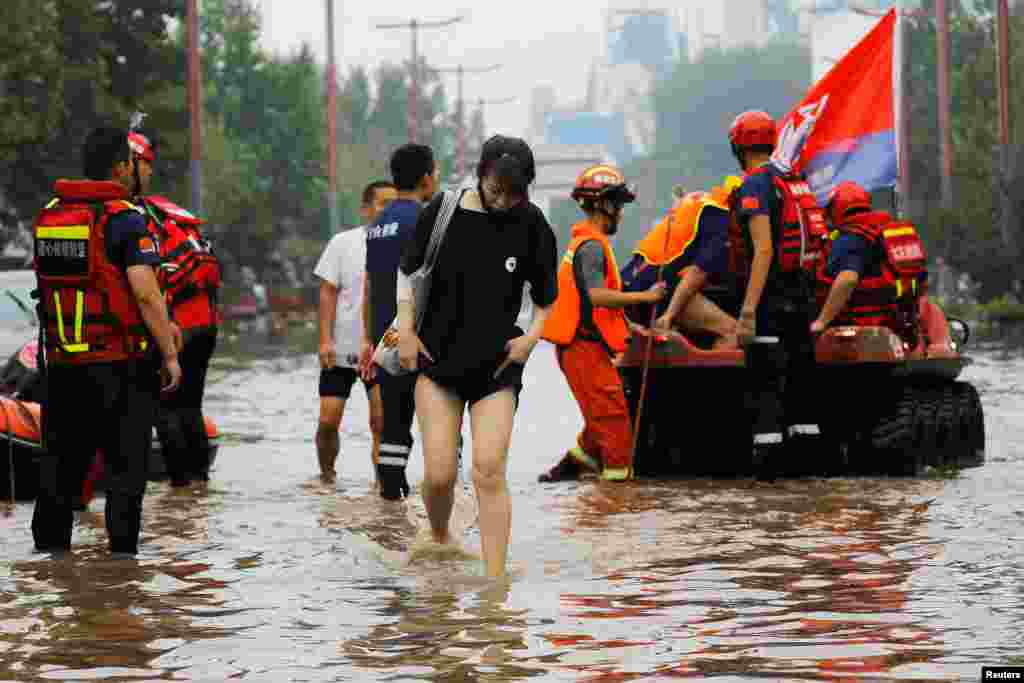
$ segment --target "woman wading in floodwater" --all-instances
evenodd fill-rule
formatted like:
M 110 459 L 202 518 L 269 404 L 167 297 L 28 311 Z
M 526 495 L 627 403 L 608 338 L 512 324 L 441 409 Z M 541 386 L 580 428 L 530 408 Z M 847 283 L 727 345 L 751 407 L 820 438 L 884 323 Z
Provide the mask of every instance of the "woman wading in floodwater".
M 495 578 L 505 574 L 511 524 L 511 506 L 506 477 L 507 458 L 525 364 L 536 344 L 557 293 L 557 252 L 555 235 L 540 210 L 529 202 L 528 189 L 536 174 L 532 152 L 524 141 L 496 135 L 484 144 L 477 172 L 478 188 L 463 191 L 439 249 L 420 335 L 415 334 L 415 307 L 408 277 L 421 266 L 442 199 L 437 197 L 420 215 L 414 237 L 406 244 L 399 270 L 398 301 L 399 355 L 403 368 L 420 370 L 415 391 L 416 414 L 423 440 L 425 471 L 422 492 L 435 543 L 451 543 L 449 527 L 457 472 L 457 452 L 465 406 L 469 406 L 472 440 L 472 475 L 479 506 L 482 552 L 487 574 Z M 531 326 L 526 332 L 516 326 L 526 282 L 535 306 Z

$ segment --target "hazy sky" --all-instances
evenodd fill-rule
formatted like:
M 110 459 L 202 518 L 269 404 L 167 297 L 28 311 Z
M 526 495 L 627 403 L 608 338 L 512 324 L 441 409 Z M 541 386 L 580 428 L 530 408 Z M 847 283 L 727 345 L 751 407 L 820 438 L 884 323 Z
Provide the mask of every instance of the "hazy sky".
M 515 0 L 504 2 L 469 2 L 465 0 L 433 0 L 429 3 L 411 0 L 335 0 L 338 63 L 343 74 L 357 65 L 369 66 L 382 61 L 398 62 L 409 58 L 411 51 L 410 30 L 374 30 L 374 23 L 397 23 L 416 18 L 423 21 L 437 21 L 461 14 L 468 20 L 448 28 L 420 30 L 419 52 L 437 68 L 453 68 L 462 62 L 467 68 L 503 64 L 503 70 L 490 74 L 464 77 L 466 103 L 474 103 L 478 98 L 501 99 L 516 95 L 517 102 L 485 107 L 489 131 L 521 135 L 526 129 L 531 87 L 543 84 L 554 85 L 561 103 L 584 97 L 591 62 L 604 53 L 605 9 L 611 4 L 617 7 L 670 7 L 708 5 L 711 13 L 721 0 L 676 0 L 672 3 L 654 0 Z M 326 51 L 324 0 L 256 0 L 263 10 L 265 47 L 274 52 L 288 52 L 306 40 L 322 58 Z M 453 75 L 445 81 L 453 104 L 456 91 L 456 80 Z

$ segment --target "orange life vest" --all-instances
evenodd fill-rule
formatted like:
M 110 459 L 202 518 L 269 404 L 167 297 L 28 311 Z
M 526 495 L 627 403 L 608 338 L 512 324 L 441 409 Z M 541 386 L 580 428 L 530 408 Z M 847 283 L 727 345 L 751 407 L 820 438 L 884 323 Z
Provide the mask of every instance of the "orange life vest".
M 570 243 L 558 269 L 558 295 L 542 332 L 543 338 L 557 345 L 570 345 L 577 337 L 581 324 L 590 322 L 597 331 L 606 347 L 615 354 L 625 350 L 628 330 L 623 309 L 590 306 L 590 321 L 584 321 L 584 302 L 577 286 L 574 267 L 574 258 L 577 250 L 584 243 L 592 240 L 598 242 L 603 249 L 606 263 L 606 275 L 604 287 L 621 292 L 622 284 L 617 264 L 607 235 L 587 221 L 574 225 Z
M 219 321 L 215 295 L 221 284 L 221 267 L 209 243 L 198 230 L 202 220 L 161 196 L 151 196 L 141 199 L 148 215 L 147 226 L 159 243 L 162 264 L 158 272 L 159 281 L 167 299 L 168 308 L 172 318 L 183 330 L 194 330 L 216 326 Z
M 783 174 L 771 164 L 766 164 L 747 172 L 746 178 L 763 173 L 769 174 L 780 201 L 779 215 L 771 217 L 773 246 L 775 253 L 773 259 L 772 272 L 787 274 L 802 272 L 814 276 L 822 264 L 822 244 L 828 233 L 825 216 L 803 174 L 795 173 Z M 752 245 L 749 235 L 745 233 L 735 215 L 737 196 L 733 193 L 730 204 L 734 211 L 730 227 L 730 254 L 731 270 L 743 280 L 749 277 L 752 260 Z
M 702 213 L 708 206 L 728 211 L 731 188 L 727 187 L 715 187 L 711 192 L 694 192 L 689 194 L 660 221 L 637 245 L 633 253 L 641 257 L 647 265 L 659 266 L 668 264 L 680 257 L 696 238 Z
M 149 344 L 149 335 L 125 273 L 107 258 L 105 228 L 111 217 L 126 211 L 142 211 L 129 202 L 127 190 L 117 182 L 58 180 L 55 187 L 57 197 L 40 212 L 34 230 L 34 263 L 40 299 L 40 312 L 47 362 L 54 365 L 68 365 L 120 361 L 143 357 Z
M 912 333 L 919 299 L 923 292 L 926 275 L 926 256 L 923 245 L 913 225 L 909 223 L 895 221 L 887 212 L 870 212 L 850 216 L 848 220 L 831 234 L 825 245 L 826 258 L 830 253 L 832 241 L 844 233 L 854 234 L 863 238 L 880 261 L 880 274 L 861 278 L 848 304 L 832 324 L 839 325 L 884 326 L 902 335 Z M 827 263 L 819 271 L 817 293 L 819 305 L 823 305 L 836 278 L 827 274 Z

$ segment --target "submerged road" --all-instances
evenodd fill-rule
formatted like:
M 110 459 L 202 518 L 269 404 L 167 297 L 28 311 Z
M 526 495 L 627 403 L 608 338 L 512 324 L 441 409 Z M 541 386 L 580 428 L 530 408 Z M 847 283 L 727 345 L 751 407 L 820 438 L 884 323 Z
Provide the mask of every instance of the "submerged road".
M 580 419 L 548 346 L 539 347 L 529 365 L 509 466 L 513 503 L 512 578 L 506 587 L 488 584 L 477 559 L 439 554 L 421 539 L 426 517 L 418 494 L 405 503 L 387 503 L 371 495 L 366 399 L 357 386 L 344 423 L 338 485 L 325 488 L 314 475 L 317 367 L 313 353 L 275 345 L 236 354 L 226 343 L 216 359 L 206 407 L 225 435 L 211 484 L 173 493 L 166 483 L 149 483 L 142 550 L 135 560 L 108 558 L 100 500 L 80 516 L 71 556 L 56 560 L 33 552 L 29 529 L 31 502 L 0 510 L 0 681 L 84 680 L 409 681 L 644 681 L 684 677 L 724 680 L 978 680 L 982 664 L 1024 664 L 1024 402 L 1024 358 L 1019 351 L 985 350 L 965 375 L 983 393 L 989 437 L 987 465 L 955 476 L 912 479 L 809 479 L 765 484 L 754 480 L 535 484 L 536 475 L 571 444 Z M 454 525 L 468 552 L 480 550 L 471 488 L 459 491 Z M 409 470 L 414 488 L 423 476 L 418 447 Z M 707 444 L 709 425 L 689 425 L 679 422 Z M 715 458 L 714 448 L 693 449 L 692 458 Z

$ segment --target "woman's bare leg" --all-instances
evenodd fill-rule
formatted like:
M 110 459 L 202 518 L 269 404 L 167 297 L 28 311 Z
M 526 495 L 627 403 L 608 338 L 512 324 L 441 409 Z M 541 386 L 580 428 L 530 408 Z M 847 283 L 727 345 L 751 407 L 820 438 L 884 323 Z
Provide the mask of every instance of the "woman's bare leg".
M 473 447 L 473 480 L 479 505 L 482 552 L 487 574 L 492 577 L 505 576 L 511 525 L 511 505 L 506 476 L 507 459 L 514 419 L 516 397 L 511 389 L 505 389 L 482 399 L 471 407 L 470 411 Z
M 461 400 L 425 376 L 420 374 L 415 387 L 415 401 L 417 420 L 422 435 L 425 475 L 421 488 L 425 507 L 430 522 L 432 535 L 435 542 L 446 543 L 450 542 L 449 525 L 454 497 L 454 488 L 457 472 L 457 452 L 464 408 Z

